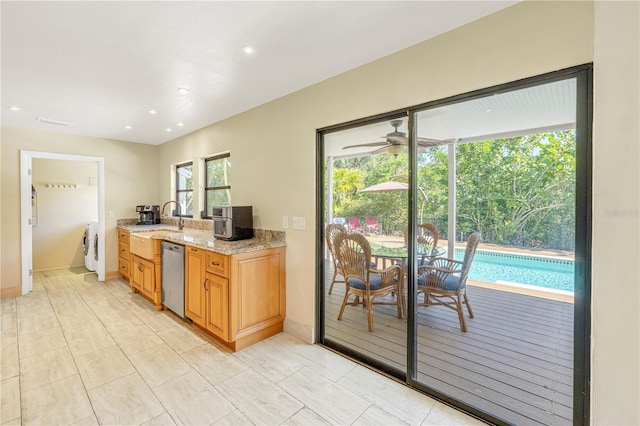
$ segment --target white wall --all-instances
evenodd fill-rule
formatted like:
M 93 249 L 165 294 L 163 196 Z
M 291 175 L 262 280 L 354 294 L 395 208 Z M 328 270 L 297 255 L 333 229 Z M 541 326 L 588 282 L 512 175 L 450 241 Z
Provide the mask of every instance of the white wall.
M 97 169 L 96 163 L 91 162 L 37 159 L 32 160 L 32 183 L 37 192 L 37 219 L 32 230 L 33 250 L 33 267 L 34 271 L 85 265 L 82 241 L 86 224 L 90 221 L 98 219 L 98 202 Z

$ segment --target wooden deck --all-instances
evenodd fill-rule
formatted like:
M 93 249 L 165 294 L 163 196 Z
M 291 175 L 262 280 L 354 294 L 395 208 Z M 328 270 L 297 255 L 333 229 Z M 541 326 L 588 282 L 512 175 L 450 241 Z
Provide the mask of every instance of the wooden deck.
M 552 425 L 572 424 L 573 340 L 573 304 L 469 285 L 468 292 L 475 318 L 467 318 L 469 331 L 465 333 L 460 331 L 457 315 L 454 311 L 440 306 L 418 308 L 418 381 L 452 397 L 511 423 L 521 425 L 543 424 Z M 347 306 L 342 321 L 336 321 L 344 293 L 344 284 L 337 282 L 331 295 L 326 294 L 325 313 L 325 338 L 348 347 L 401 370 L 406 370 L 406 320 L 398 319 L 394 307 L 374 306 L 375 331 L 371 334 L 367 329 L 366 311 L 360 307 Z

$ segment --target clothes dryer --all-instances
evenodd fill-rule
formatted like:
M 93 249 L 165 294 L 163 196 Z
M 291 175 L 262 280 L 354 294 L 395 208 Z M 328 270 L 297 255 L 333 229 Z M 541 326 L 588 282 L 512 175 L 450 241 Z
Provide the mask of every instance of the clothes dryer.
M 98 221 L 92 221 L 86 226 L 83 240 L 83 244 L 85 260 L 85 267 L 90 271 L 94 271 L 97 269 L 98 253 Z
M 87 224 L 84 233 L 82 241 L 85 264 L 86 269 L 90 271 L 95 271 L 95 262 L 93 252 L 93 241 L 91 237 L 90 230 L 90 224 Z

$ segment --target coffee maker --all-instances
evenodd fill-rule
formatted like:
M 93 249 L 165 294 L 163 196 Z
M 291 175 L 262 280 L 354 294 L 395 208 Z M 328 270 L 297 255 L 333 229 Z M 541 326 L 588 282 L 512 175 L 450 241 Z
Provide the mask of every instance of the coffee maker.
M 160 212 L 159 205 L 136 205 L 136 210 L 139 214 L 139 220 L 136 225 L 148 225 L 159 224 L 161 223 L 160 216 Z

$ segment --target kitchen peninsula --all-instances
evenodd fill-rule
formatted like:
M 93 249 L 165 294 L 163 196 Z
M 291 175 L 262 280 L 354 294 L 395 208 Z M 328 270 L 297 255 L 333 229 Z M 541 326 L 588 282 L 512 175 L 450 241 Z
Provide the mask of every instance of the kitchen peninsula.
M 162 263 L 161 242 L 167 241 L 185 246 L 185 317 L 218 339 L 234 352 L 282 331 L 286 310 L 285 252 L 284 232 L 255 229 L 255 238 L 237 241 L 223 241 L 214 239 L 212 231 L 185 227 L 182 231 L 170 224 L 148 225 L 132 225 L 123 220 L 118 223 L 120 273 L 130 284 L 132 292 L 138 293 L 153 303 L 159 310 L 164 309 L 162 302 Z M 192 220 L 197 226 L 206 227 L 206 222 Z

